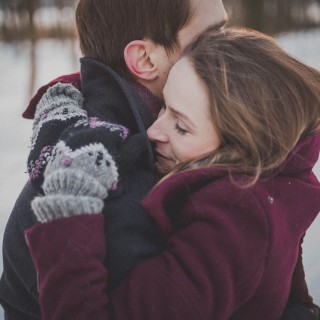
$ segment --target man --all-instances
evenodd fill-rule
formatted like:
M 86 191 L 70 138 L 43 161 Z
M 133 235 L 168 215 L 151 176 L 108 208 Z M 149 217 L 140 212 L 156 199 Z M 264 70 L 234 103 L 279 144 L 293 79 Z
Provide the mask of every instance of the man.
M 226 13 L 221 0 L 186 0 L 182 1 L 168 0 L 80 0 L 77 10 L 76 19 L 81 48 L 85 57 L 81 62 L 81 82 L 78 74 L 60 78 L 52 82 L 50 86 L 57 82 L 70 82 L 81 89 L 85 99 L 85 108 L 90 116 L 97 116 L 101 119 L 118 123 L 129 128 L 132 133 L 144 133 L 157 116 L 161 102 L 162 89 L 170 69 L 186 46 L 201 33 L 208 28 L 218 29 L 226 23 Z M 3 247 L 4 271 L 0 285 L 0 299 L 8 320 L 17 319 L 29 320 L 40 319 L 37 286 L 37 278 L 24 236 L 24 230 L 36 223 L 30 204 L 39 191 L 28 181 L 18 198 L 6 228 Z M 40 89 L 24 114 L 25 117 L 33 117 L 36 105 L 47 86 Z M 139 186 L 138 191 L 135 195 L 136 201 L 142 198 L 154 183 L 153 174 L 149 169 L 149 185 Z

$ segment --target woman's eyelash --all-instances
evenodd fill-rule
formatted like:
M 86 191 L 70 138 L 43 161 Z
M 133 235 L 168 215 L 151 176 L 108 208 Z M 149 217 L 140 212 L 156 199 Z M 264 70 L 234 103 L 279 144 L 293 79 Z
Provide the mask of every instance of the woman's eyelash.
M 175 128 L 179 134 L 183 135 L 187 133 L 187 130 L 184 129 L 179 126 L 177 122 L 175 125 Z

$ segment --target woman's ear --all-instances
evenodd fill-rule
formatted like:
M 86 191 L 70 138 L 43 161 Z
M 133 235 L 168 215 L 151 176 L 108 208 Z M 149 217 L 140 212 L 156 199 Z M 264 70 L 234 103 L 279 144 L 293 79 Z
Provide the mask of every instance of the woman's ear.
M 125 48 L 124 53 L 124 58 L 127 66 L 130 72 L 137 78 L 143 80 L 151 81 L 156 79 L 159 75 L 159 71 L 155 63 L 152 58 L 152 52 L 154 45 L 151 41 L 147 40 L 134 40 L 129 43 Z

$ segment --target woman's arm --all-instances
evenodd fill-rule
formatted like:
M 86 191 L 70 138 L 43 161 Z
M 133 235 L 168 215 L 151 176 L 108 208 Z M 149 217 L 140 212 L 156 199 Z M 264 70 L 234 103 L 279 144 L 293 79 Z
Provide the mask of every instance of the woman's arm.
M 103 231 L 101 230 L 101 237 L 91 237 L 97 230 L 87 233 L 88 229 L 82 230 L 82 226 L 69 220 L 65 226 L 64 235 L 56 225 L 59 221 L 41 225 L 28 231 L 27 235 L 31 252 L 40 277 L 40 301 L 43 320 L 60 319 L 96 319 L 88 317 L 88 313 L 101 315 L 101 319 L 130 320 L 151 319 L 155 320 L 206 319 L 214 315 L 218 319 L 228 319 L 235 310 L 252 295 L 259 281 L 264 265 L 267 233 L 265 223 L 261 215 L 255 213 L 261 210 L 246 210 L 245 201 L 230 211 L 223 210 L 224 219 L 216 218 L 222 216 L 222 210 L 216 209 L 208 215 L 201 213 L 191 216 L 167 238 L 167 250 L 160 255 L 142 262 L 120 284 L 108 298 L 103 289 L 108 280 L 105 272 L 102 268 L 101 256 L 95 253 L 95 248 L 101 248 Z M 251 225 L 246 230 L 238 228 L 243 218 Z M 92 239 L 89 250 L 84 251 L 80 250 L 85 244 L 88 238 Z M 39 233 L 48 239 L 49 247 L 39 240 Z M 50 251 L 54 251 L 54 263 L 47 264 L 46 259 L 51 259 Z M 74 250 L 80 255 L 78 260 L 67 258 L 73 255 Z M 82 293 L 88 291 L 87 304 L 85 295 L 77 296 L 78 292 Z M 101 301 L 100 297 L 105 302 L 94 306 L 93 301 Z M 233 214 L 240 211 L 244 216 Z M 96 218 L 87 215 L 88 220 Z M 74 216 L 75 220 L 84 218 Z M 57 231 L 59 240 L 55 241 Z M 212 197 L 213 202 L 219 199 Z M 88 282 L 88 274 L 92 277 Z M 51 296 L 55 291 L 55 297 Z
M 39 303 L 43 320 L 47 319 L 66 320 L 86 320 L 90 319 L 103 320 L 109 319 L 108 298 L 106 292 L 106 286 L 107 272 L 103 264 L 105 252 L 103 225 L 103 217 L 100 213 L 95 215 L 83 215 L 55 220 L 34 226 L 26 231 L 26 238 L 38 275 Z

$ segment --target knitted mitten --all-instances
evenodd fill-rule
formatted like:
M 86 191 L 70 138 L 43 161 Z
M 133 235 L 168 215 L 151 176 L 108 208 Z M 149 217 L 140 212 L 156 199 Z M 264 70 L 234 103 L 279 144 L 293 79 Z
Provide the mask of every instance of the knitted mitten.
M 32 208 L 38 220 L 43 222 L 62 217 L 66 217 L 78 214 L 92 214 L 101 212 L 103 205 L 103 199 L 108 196 L 108 191 L 115 188 L 118 178 L 117 168 L 114 161 L 111 156 L 102 144 L 90 144 L 75 150 L 70 149 L 65 142 L 60 141 L 56 146 L 45 170 L 43 189 L 45 196 L 35 198 L 32 202 Z
M 54 148 L 50 156 L 44 172 L 44 182 L 42 186 L 45 196 L 35 198 L 32 203 L 32 208 L 37 218 L 40 222 L 44 222 L 58 218 L 81 214 L 93 214 L 102 212 L 103 203 L 103 199 L 107 198 L 109 191 L 116 188 L 118 179 L 118 170 L 115 162 L 118 156 L 118 151 L 126 138 L 128 134 L 128 130 L 122 126 L 103 121 L 100 121 L 96 118 L 89 118 L 79 121 L 66 129 L 61 136 L 60 140 Z
M 31 141 L 31 148 L 28 160 L 28 171 L 31 182 L 35 187 L 40 187 L 43 181 L 43 172 L 51 154 L 54 146 L 58 141 L 63 131 L 72 124 L 81 119 L 87 119 L 87 115 L 86 111 L 82 109 L 83 105 L 83 96 L 75 87 L 69 84 L 64 84 L 58 83 L 47 90 L 38 103 L 33 124 L 33 133 Z
M 112 157 L 101 143 L 90 144 L 74 150 L 68 147 L 64 141 L 60 141 L 55 147 L 45 170 L 43 189 L 45 196 L 37 197 L 32 201 L 32 208 L 39 222 L 44 222 L 63 217 L 66 217 L 78 214 L 92 214 L 101 212 L 103 205 L 103 199 L 107 197 L 109 190 L 115 189 L 118 179 L 118 173 L 116 165 Z

